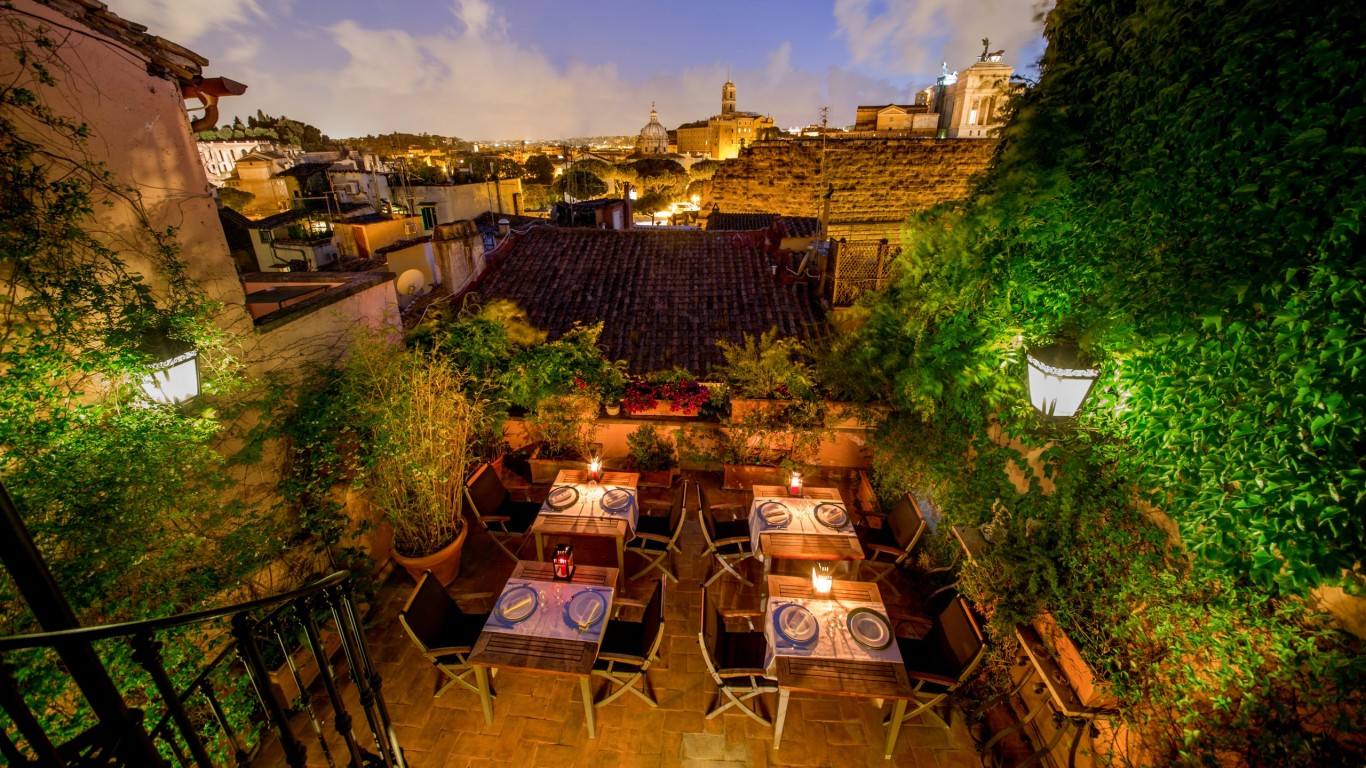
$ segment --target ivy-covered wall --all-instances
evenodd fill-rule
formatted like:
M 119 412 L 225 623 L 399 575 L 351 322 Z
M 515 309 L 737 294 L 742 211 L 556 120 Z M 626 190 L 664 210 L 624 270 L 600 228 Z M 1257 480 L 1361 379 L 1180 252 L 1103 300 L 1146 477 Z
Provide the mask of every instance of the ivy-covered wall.
M 1302 596 L 1326 584 L 1360 595 L 1366 587 L 1366 470 L 1362 463 L 1366 422 L 1366 271 L 1361 230 L 1366 210 L 1366 151 L 1358 124 L 1366 113 L 1363 43 L 1366 9 L 1358 4 L 1293 5 L 1262 0 L 1214 3 L 1061 0 L 1047 18 L 1048 45 L 1039 81 L 1019 98 L 992 169 L 969 202 L 915 217 L 902 230 L 905 252 L 892 287 L 858 309 L 865 321 L 850 349 L 872 391 L 889 393 L 899 410 L 880 435 L 879 479 L 884 489 L 932 488 L 953 522 L 985 526 L 993 536 L 993 555 L 965 570 L 963 587 L 989 615 L 999 649 L 1010 648 L 1013 624 L 1051 610 L 1118 695 L 1151 764 L 1350 765 L 1361 762 L 1361 642 L 1334 629 Z M 1034 419 L 1024 387 L 1024 350 L 1066 335 L 1102 363 L 1103 377 L 1079 422 L 1054 429 Z M 994 421 L 1007 437 L 1037 450 L 1057 489 L 1045 496 L 1037 480 L 1022 494 L 1004 472 L 1021 454 L 988 438 Z M 1148 504 L 1166 513 L 1179 528 L 1181 549 L 1143 513 Z

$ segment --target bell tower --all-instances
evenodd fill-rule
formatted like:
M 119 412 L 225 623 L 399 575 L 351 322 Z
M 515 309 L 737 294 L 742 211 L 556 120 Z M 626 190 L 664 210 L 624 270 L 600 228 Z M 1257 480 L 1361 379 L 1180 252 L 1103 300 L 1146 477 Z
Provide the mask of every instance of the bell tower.
M 735 112 L 736 99 L 735 92 L 735 86 L 731 81 L 727 80 L 722 89 L 722 106 L 721 115 L 728 115 Z

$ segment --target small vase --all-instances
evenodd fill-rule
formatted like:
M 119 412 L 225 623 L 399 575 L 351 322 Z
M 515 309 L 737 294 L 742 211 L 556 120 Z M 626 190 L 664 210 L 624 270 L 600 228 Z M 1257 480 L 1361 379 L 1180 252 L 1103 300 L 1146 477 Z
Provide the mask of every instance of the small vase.
M 615 417 L 620 414 L 621 408 L 619 402 L 605 406 L 606 416 Z

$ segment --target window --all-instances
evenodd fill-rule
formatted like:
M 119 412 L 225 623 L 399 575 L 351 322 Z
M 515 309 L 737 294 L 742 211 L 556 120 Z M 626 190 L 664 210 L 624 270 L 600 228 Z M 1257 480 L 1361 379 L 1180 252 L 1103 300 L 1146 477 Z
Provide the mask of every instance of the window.
M 436 204 L 422 204 L 420 207 L 420 213 L 422 221 L 422 226 L 424 230 L 433 230 L 437 224 Z
M 260 243 L 268 244 L 272 242 L 272 235 L 271 230 L 267 229 L 258 230 L 258 235 Z

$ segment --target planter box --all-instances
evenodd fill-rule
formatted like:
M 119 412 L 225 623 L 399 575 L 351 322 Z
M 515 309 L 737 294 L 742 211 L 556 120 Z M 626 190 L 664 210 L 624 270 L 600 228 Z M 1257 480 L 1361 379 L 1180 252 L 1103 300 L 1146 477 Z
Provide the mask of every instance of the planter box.
M 532 484 L 550 484 L 554 482 L 560 470 L 588 470 L 589 462 L 564 459 L 545 459 L 533 458 L 528 461 L 530 468 L 531 480 Z
M 754 484 L 777 485 L 783 485 L 786 481 L 781 468 L 768 466 L 723 464 L 724 479 L 722 488 L 728 490 L 749 490 Z
M 1044 613 L 1030 623 L 1049 648 L 1059 667 L 1066 676 L 1068 682 L 1085 706 L 1110 706 L 1114 704 L 1114 696 L 1105 682 L 1099 680 L 1075 644 L 1065 633 L 1051 613 Z
M 680 418 L 694 418 L 698 416 L 700 409 L 684 410 L 686 409 L 673 410 L 673 400 L 658 400 L 657 405 L 653 408 L 627 413 L 623 411 L 625 415 L 630 417 L 661 416 Z
M 634 470 L 639 473 L 639 478 L 638 485 L 644 487 L 654 487 L 667 488 L 672 486 L 674 479 L 678 472 L 677 468 L 671 468 L 666 470 L 648 471 Z
M 887 406 L 880 405 L 862 406 L 832 401 L 826 401 L 826 409 L 825 427 L 832 429 L 860 429 L 867 430 L 875 427 L 877 423 L 883 421 L 888 417 L 890 410 Z
M 739 420 L 755 413 L 766 413 L 786 408 L 796 401 L 790 400 L 760 399 L 742 399 L 732 398 L 730 404 L 732 420 Z

